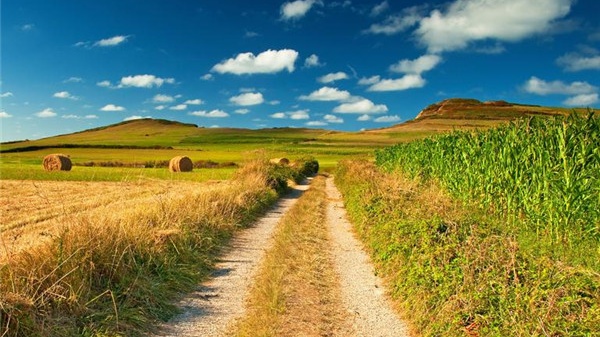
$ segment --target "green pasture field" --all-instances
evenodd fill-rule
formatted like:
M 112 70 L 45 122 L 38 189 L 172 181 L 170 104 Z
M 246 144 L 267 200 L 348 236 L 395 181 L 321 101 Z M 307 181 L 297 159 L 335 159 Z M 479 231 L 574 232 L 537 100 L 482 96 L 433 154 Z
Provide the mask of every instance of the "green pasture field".
M 191 181 L 200 182 L 212 180 L 229 180 L 235 172 L 236 168 L 195 169 L 191 172 L 173 173 L 165 168 L 140 168 L 118 167 L 94 167 L 74 166 L 71 171 L 56 171 L 48 172 L 44 170 L 41 164 L 20 164 L 0 162 L 0 179 L 25 180 L 80 181 L 133 181 L 153 179 Z

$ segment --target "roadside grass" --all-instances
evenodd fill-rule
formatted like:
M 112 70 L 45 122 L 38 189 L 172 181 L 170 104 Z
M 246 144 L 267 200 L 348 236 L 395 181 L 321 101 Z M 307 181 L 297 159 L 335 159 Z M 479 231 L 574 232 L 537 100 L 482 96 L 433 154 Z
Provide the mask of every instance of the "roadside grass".
M 156 322 L 167 320 L 178 311 L 172 302 L 184 292 L 189 290 L 208 275 L 217 253 L 235 231 L 247 225 L 276 200 L 277 194 L 269 185 L 272 174 L 281 170 L 263 159 L 246 164 L 236 172 L 229 183 L 219 184 L 140 207 L 129 207 L 120 212 L 78 217 L 65 222 L 64 228 L 48 242 L 11 256 L 5 261 L 0 262 L 0 336 L 141 336 L 152 330 Z
M 342 316 L 340 295 L 336 277 L 328 251 L 328 237 L 325 214 L 326 210 L 325 176 L 317 176 L 311 184 L 311 188 L 305 193 L 279 223 L 272 248 L 268 251 L 252 286 L 246 306 L 247 310 L 244 317 L 232 330 L 231 335 L 248 337 L 253 336 L 328 336 L 333 334 Z
M 394 173 L 384 173 L 369 162 L 341 162 L 336 173 L 336 184 L 343 193 L 347 210 L 361 238 L 369 248 L 378 273 L 385 277 L 392 294 L 401 311 L 423 336 L 600 336 L 600 270 L 553 258 L 535 239 L 535 231 L 526 237 L 501 217 L 485 213 L 477 207 L 469 206 L 454 200 L 433 182 L 416 181 Z M 593 256 L 598 253 L 598 246 L 571 246 L 575 254 Z

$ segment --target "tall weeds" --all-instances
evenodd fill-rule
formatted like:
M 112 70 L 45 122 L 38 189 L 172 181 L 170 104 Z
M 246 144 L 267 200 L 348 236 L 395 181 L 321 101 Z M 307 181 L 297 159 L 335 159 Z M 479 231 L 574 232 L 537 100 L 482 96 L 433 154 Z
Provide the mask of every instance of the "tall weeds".
M 171 199 L 159 200 L 153 205 L 125 210 L 121 213 L 76 219 L 48 243 L 10 257 L 8 261 L 0 262 L 0 336 L 132 336 L 145 334 L 158 320 L 166 320 L 178 311 L 171 303 L 178 295 L 192 287 L 207 276 L 219 249 L 238 228 L 248 225 L 262 210 L 276 200 L 277 194 L 268 184 L 272 167 L 268 162 L 259 160 L 246 164 L 231 181 Z

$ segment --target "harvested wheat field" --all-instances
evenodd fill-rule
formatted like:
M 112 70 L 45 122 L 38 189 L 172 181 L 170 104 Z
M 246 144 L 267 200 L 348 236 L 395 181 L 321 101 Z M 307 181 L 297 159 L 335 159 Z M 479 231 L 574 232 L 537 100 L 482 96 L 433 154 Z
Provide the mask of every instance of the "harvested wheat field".
M 203 189 L 214 183 L 196 183 L 190 182 L 157 180 L 133 182 L 78 182 L 2 180 L 0 184 L 0 258 L 41 242 L 50 237 L 64 226 L 76 223 L 83 217 L 118 217 L 130 211 L 152 205 L 160 204 L 164 200 L 179 198 L 198 190 Z

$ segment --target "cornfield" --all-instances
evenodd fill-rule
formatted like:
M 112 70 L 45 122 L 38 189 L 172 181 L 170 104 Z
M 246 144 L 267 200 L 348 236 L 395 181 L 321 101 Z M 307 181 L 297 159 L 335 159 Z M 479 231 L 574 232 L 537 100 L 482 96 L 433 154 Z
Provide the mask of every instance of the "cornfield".
M 376 162 L 378 166 L 389 171 L 400 171 L 412 177 L 425 180 L 434 179 L 456 197 L 517 220 L 522 229 L 533 230 L 538 234 L 566 242 L 581 238 L 600 240 L 600 120 L 591 111 L 586 117 L 574 113 L 567 117 L 544 118 L 540 117 L 519 120 L 505 126 L 480 132 L 458 132 L 403 144 L 377 151 Z

